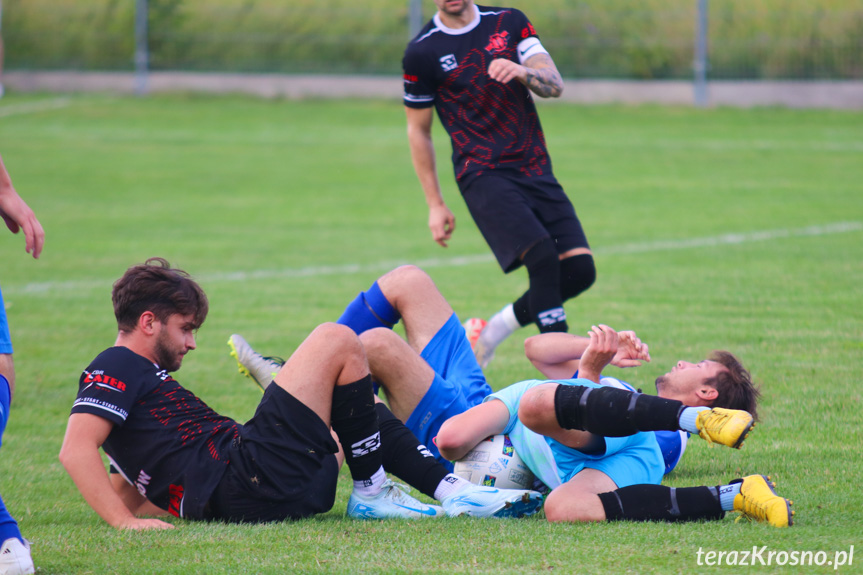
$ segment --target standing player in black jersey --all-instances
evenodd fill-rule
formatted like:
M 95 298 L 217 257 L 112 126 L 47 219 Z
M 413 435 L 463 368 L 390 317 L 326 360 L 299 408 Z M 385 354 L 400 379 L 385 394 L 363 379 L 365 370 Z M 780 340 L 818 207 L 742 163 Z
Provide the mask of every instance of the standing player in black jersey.
M 524 265 L 529 275 L 529 290 L 486 322 L 479 320 L 465 324 L 477 357 L 483 367 L 490 361 L 495 347 L 518 328 L 534 322 L 542 332 L 568 331 L 563 303 L 592 286 L 596 275 L 593 258 L 584 232 L 573 207 L 552 172 L 551 162 L 531 92 L 542 97 L 558 97 L 564 87 L 559 73 L 526 16 L 516 9 L 476 6 L 472 0 L 434 0 L 439 11 L 409 44 L 404 55 L 404 96 L 412 161 L 429 206 L 429 226 L 434 240 L 445 247 L 455 228 L 455 218 L 441 195 L 431 134 L 433 106 L 451 138 L 456 181 L 475 221 L 505 273 Z

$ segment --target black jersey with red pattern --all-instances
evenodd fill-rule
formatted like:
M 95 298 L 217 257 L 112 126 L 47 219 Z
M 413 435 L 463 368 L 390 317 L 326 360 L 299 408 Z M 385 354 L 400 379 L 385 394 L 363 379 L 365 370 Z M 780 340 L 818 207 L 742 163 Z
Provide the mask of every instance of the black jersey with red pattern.
M 477 18 L 465 28 L 447 29 L 436 15 L 408 45 L 403 59 L 404 81 L 404 105 L 413 108 L 427 108 L 435 105 L 440 120 L 451 137 L 455 175 L 461 189 L 465 190 L 473 178 L 491 170 L 516 171 L 529 176 L 551 175 L 551 164 L 537 112 L 530 91 L 517 79 L 505 84 L 489 79 L 488 68 L 493 59 L 504 58 L 519 62 L 518 45 L 531 38 L 538 38 L 534 28 L 523 13 L 515 9 L 477 6 Z
M 81 375 L 77 397 L 72 408 L 72 413 L 88 413 L 104 418 L 115 425 L 102 447 L 116 469 L 151 502 L 179 517 L 203 518 L 205 505 L 224 474 L 228 461 L 226 454 L 232 440 L 239 435 L 240 425 L 232 419 L 219 415 L 191 392 L 180 385 L 170 374 L 147 359 L 124 347 L 112 347 L 99 354 Z

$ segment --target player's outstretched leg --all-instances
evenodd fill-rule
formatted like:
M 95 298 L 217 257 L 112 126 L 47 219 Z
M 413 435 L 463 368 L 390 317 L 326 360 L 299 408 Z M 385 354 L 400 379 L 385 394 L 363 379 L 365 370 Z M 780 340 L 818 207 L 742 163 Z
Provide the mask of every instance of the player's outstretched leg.
M 688 407 L 678 401 L 605 386 L 600 387 L 548 384 L 555 387 L 553 398 L 553 411 L 561 428 L 585 430 L 595 434 L 610 437 L 627 436 L 642 431 L 682 430 L 697 434 L 711 443 L 718 443 L 739 449 L 754 425 L 753 416 L 745 411 L 720 408 Z M 531 416 L 542 417 L 549 412 L 541 408 L 550 401 L 548 391 L 544 386 L 538 386 L 528 391 L 522 399 L 519 410 L 519 418 L 530 428 Z
M 262 393 L 272 381 L 285 362 L 283 358 L 271 356 L 263 356 L 255 351 L 242 336 L 233 333 L 227 342 L 231 350 L 230 355 L 236 359 L 240 373 L 252 379 L 260 388 Z
M 503 489 L 476 485 L 449 472 L 399 419 L 381 402 L 376 407 L 381 435 L 381 447 L 384 469 L 410 484 L 425 494 L 440 501 L 446 514 L 450 516 L 465 516 L 488 518 L 504 518 L 529 516 L 541 509 L 542 499 L 539 493 L 531 490 Z
M 737 511 L 747 518 L 768 523 L 776 527 L 786 527 L 792 525 L 793 512 L 791 508 L 792 502 L 776 494 L 767 476 L 754 475 L 732 481 L 728 485 L 675 488 L 659 485 L 632 485 L 608 492 L 598 494 L 607 520 L 656 521 L 667 521 L 672 522 L 721 519 L 729 511 Z

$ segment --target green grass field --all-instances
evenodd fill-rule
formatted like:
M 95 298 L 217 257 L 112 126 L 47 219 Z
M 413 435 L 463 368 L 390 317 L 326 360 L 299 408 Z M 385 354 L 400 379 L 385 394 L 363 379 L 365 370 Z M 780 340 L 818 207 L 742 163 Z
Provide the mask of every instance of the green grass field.
M 48 233 L 41 260 L 26 257 L 22 238 L 0 232 L 0 278 L 15 347 L 18 389 L 0 457 L 0 492 L 28 538 L 40 573 L 268 573 L 313 572 L 568 573 L 833 572 L 833 566 L 699 566 L 697 551 L 823 551 L 827 560 L 855 545 L 854 563 L 838 572 L 863 572 L 863 495 L 860 489 L 863 410 L 859 380 L 863 358 L 863 114 L 850 112 L 545 105 L 540 110 L 557 173 L 574 202 L 596 253 L 599 277 L 592 290 L 567 305 L 570 327 L 581 334 L 597 321 L 636 331 L 651 347 L 653 363 L 614 374 L 653 392 L 652 381 L 679 359 L 697 360 L 714 348 L 728 348 L 741 356 L 763 388 L 762 421 L 740 453 L 693 439 L 682 462 L 666 482 L 674 486 L 715 485 L 745 474 L 770 473 L 797 510 L 795 525 L 787 531 L 728 518 L 713 523 L 549 525 L 542 516 L 519 521 L 357 522 L 343 518 L 350 483 L 344 470 L 334 510 L 308 521 L 260 526 L 197 524 L 172 519 L 176 530 L 146 533 L 117 532 L 101 521 L 85 503 L 56 459 L 80 372 L 116 335 L 109 288 L 128 266 L 158 254 L 194 274 L 210 294 L 211 314 L 177 378 L 220 411 L 243 421 L 252 415 L 260 393 L 237 373 L 225 342 L 231 332 L 241 333 L 262 351 L 286 356 L 317 323 L 335 319 L 350 297 L 398 262 L 425 266 L 460 316 L 488 316 L 526 289 L 524 273 L 504 276 L 493 262 L 452 182 L 448 141 L 437 131 L 439 169 L 459 225 L 446 251 L 430 241 L 422 195 L 410 165 L 402 108 L 398 101 L 296 102 L 185 96 L 132 99 L 10 95 L 0 101 L 0 151 L 18 189 L 38 214 Z M 528 328 L 505 343 L 487 372 L 494 388 L 538 376 L 521 353 Z

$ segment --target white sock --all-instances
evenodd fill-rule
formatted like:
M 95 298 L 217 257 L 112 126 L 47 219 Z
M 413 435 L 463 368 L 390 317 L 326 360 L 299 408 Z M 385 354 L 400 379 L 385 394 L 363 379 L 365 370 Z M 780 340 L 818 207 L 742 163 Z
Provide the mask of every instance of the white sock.
M 374 473 L 370 479 L 366 480 L 353 480 L 353 486 L 354 492 L 361 496 L 372 497 L 376 495 L 382 491 L 383 485 L 386 481 L 387 477 L 383 467 L 380 467 L 379 470 Z
M 465 479 L 450 473 L 441 481 L 435 490 L 434 495 L 436 500 L 441 501 L 445 498 L 461 491 L 467 487 L 473 484 Z
M 696 420 L 700 411 L 709 410 L 709 407 L 699 406 L 701 407 L 685 407 L 682 411 L 679 417 L 679 423 L 680 429 L 698 435 L 699 431 L 696 425 Z
M 521 327 L 515 315 L 513 305 L 509 304 L 491 317 L 479 338 L 487 350 L 491 350 L 495 348 L 515 331 Z

